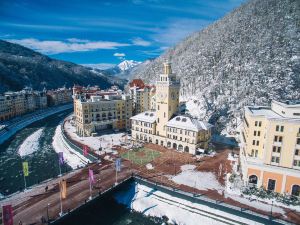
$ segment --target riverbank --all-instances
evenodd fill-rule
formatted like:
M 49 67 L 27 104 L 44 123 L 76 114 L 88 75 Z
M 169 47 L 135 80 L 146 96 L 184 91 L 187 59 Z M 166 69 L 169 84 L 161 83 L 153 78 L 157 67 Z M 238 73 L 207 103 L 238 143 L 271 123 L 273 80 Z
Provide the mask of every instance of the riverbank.
M 44 109 L 46 110 L 41 110 L 37 112 L 22 116 L 6 122 L 7 125 L 4 130 L 3 128 L 0 132 L 0 145 L 2 144 L 10 138 L 20 130 L 33 123 L 48 117 L 54 114 L 68 110 L 73 108 L 73 104 L 66 104 L 68 105 L 63 105 L 55 107 Z

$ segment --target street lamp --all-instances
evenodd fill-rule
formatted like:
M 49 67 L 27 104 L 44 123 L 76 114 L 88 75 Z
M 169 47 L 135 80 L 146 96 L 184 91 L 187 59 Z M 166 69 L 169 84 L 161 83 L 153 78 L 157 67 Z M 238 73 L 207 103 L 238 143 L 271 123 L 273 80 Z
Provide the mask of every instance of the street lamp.
M 48 203 L 47 206 L 47 224 L 50 224 L 49 217 L 49 209 L 50 203 Z

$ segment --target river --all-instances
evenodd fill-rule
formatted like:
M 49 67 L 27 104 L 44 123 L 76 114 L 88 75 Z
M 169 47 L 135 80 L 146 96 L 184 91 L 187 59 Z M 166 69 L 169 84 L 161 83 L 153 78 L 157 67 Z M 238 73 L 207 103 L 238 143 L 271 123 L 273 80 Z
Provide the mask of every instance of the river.
M 22 170 L 22 162 L 26 160 L 29 164 L 29 175 L 26 179 L 27 187 L 31 186 L 45 180 L 58 176 L 59 172 L 58 157 L 52 146 L 53 137 L 56 128 L 60 123 L 72 110 L 69 110 L 64 112 L 53 115 L 47 118 L 32 124 L 16 133 L 11 139 L 0 145 L 0 195 L 8 195 L 24 189 L 24 182 Z M 88 220 L 92 224 L 103 224 L 107 225 L 111 224 L 120 225 L 126 224 L 137 225 L 152 225 L 159 224 L 146 217 L 141 213 L 131 212 L 123 205 L 118 204 L 113 198 L 106 198 L 101 201 L 103 204 L 96 204 L 88 211 L 84 210 L 79 213 L 85 217 L 80 217 L 79 224 L 84 224 L 83 221 Z M 62 168 L 62 172 L 70 171 L 72 168 L 65 164 Z M 101 216 L 100 220 L 105 223 L 99 223 L 99 210 Z

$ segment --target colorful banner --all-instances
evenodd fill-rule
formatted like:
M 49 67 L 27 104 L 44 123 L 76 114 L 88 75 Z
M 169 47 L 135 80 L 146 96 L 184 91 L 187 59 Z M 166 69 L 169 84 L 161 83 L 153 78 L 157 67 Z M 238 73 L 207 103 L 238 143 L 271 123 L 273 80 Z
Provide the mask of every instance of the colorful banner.
M 61 198 L 64 199 L 67 197 L 67 187 L 66 180 L 62 180 L 59 182 L 60 192 Z
M 116 171 L 120 172 L 121 170 L 121 158 L 117 158 L 115 162 L 116 170 Z
M 2 207 L 2 221 L 3 225 L 13 225 L 13 210 L 12 205 L 6 205 Z
M 59 157 L 59 164 L 62 165 L 64 164 L 64 159 L 63 152 L 60 152 L 58 153 Z
M 23 162 L 23 173 L 25 177 L 30 175 L 29 174 L 28 162 Z
M 84 145 L 83 148 L 83 155 L 86 156 L 88 155 L 88 149 L 89 151 L 88 146 Z
M 89 169 L 89 180 L 90 184 L 94 184 L 95 182 L 94 177 L 93 170 Z

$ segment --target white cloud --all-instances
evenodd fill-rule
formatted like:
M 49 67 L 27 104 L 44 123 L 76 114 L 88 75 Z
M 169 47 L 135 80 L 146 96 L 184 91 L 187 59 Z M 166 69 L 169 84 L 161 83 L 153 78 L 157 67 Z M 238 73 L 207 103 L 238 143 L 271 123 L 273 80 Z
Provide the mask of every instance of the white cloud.
M 144 40 L 141 38 L 134 38 L 132 41 L 133 44 L 139 46 L 150 46 L 151 44 L 151 42 Z
M 66 41 L 56 41 L 46 40 L 42 41 L 37 39 L 31 38 L 27 39 L 6 39 L 7 41 L 19 44 L 24 46 L 35 50 L 45 54 L 50 54 L 48 55 L 54 54 L 70 52 L 75 52 L 90 51 L 102 49 L 116 49 L 117 47 L 130 46 L 130 44 L 124 43 L 104 41 L 96 41 L 84 40 L 76 39 L 72 38 Z
M 96 64 L 81 64 L 81 65 L 92 68 L 99 69 L 103 70 L 111 68 L 115 66 L 115 64 L 107 63 L 100 63 Z
M 127 55 L 124 53 L 114 53 L 113 56 L 118 57 L 125 57 Z
M 87 43 L 90 41 L 86 39 L 71 38 L 68 39 L 66 39 L 67 41 L 75 43 L 77 42 L 78 43 Z

